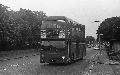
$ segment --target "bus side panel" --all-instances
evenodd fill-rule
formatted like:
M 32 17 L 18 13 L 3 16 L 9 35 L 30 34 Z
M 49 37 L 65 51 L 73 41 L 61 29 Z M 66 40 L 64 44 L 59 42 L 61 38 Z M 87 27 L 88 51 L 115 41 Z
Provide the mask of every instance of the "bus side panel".
M 83 44 L 83 57 L 87 56 L 86 55 L 86 44 Z
M 86 56 L 86 49 L 85 44 L 81 43 L 79 44 L 82 55 L 82 57 Z
M 72 60 L 83 59 L 83 58 L 86 54 L 86 49 L 85 44 L 81 43 L 72 42 L 71 45 L 71 51 L 70 55 Z
M 86 55 L 86 51 L 85 44 L 83 44 L 79 43 L 79 58 L 82 59 L 84 59 L 82 58 Z
M 79 42 L 79 59 L 83 58 L 83 53 L 82 46 Z
M 70 53 L 70 57 L 73 61 L 76 57 L 76 43 L 75 42 L 71 42 L 71 48 L 70 46 L 71 50 Z
M 86 44 L 84 44 L 83 55 L 85 58 L 86 54 Z
M 75 54 L 76 52 L 76 58 L 79 59 L 80 53 L 81 53 L 79 47 L 79 43 L 77 41 L 76 45 L 76 49 Z

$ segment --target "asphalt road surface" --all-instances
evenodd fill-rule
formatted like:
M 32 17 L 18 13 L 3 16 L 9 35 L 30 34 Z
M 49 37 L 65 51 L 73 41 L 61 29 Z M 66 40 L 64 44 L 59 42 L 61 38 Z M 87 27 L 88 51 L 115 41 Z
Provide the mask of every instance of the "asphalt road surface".
M 13 57 L 15 57 L 19 58 L 14 59 L 12 58 L 11 60 L 9 56 L 7 57 L 9 60 L 0 61 L 0 75 L 85 75 L 88 69 L 91 65 L 90 61 L 99 51 L 91 49 L 93 48 L 88 48 L 90 49 L 87 49 L 87 53 L 85 58 L 82 60 L 80 60 L 74 63 L 65 65 L 54 65 L 44 64 L 40 63 L 40 58 L 38 53 L 36 52 L 37 53 L 33 52 L 34 53 L 28 52 L 26 55 L 28 56 L 24 56 L 25 54 L 22 56 L 19 55 L 19 54 Z M 20 56 L 20 57 L 18 57 L 18 56 Z

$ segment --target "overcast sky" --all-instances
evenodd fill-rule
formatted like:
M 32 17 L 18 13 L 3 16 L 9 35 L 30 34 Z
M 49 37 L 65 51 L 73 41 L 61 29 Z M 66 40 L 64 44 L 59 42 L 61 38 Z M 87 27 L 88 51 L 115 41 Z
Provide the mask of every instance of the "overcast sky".
M 95 20 L 99 20 L 101 23 L 104 19 L 116 16 L 120 16 L 120 0 L 0 0 L 0 3 L 4 5 L 8 6 L 12 9 L 15 10 L 19 10 L 19 8 L 23 8 L 32 10 L 43 11 L 47 14 L 45 15 L 52 16 L 57 16 L 55 15 L 61 16 L 65 16 L 86 26 L 86 35 L 89 36 L 87 35 L 94 36 L 96 39 L 96 31 L 100 23 L 94 23 Z

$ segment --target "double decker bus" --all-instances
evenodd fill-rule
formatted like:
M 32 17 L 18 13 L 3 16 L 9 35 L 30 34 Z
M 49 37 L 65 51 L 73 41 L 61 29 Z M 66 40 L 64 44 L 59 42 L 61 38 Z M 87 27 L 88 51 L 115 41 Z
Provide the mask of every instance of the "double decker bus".
M 40 59 L 40 63 L 67 63 L 80 59 L 84 59 L 82 58 L 86 55 L 85 38 L 85 25 L 82 25 L 65 17 L 66 16 L 50 16 L 45 18 L 44 18 L 42 22 L 41 29 L 41 42 Z

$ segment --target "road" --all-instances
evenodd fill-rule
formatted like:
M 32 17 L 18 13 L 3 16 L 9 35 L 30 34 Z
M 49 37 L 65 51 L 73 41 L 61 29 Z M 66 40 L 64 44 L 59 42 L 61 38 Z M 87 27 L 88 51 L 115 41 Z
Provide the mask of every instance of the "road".
M 11 59 L 8 57 L 9 60 L 5 60 L 0 62 L 0 75 L 85 75 L 85 74 L 90 66 L 91 66 L 90 60 L 94 58 L 93 57 L 99 52 L 96 50 L 91 49 L 93 48 L 89 48 L 88 50 L 87 48 L 87 53 L 85 58 L 84 59 L 71 64 L 63 65 L 54 65 L 44 64 L 40 63 L 40 59 L 39 55 L 35 55 L 39 53 L 35 52 L 37 53 L 33 52 L 32 54 L 32 52 L 25 54 L 28 56 L 23 56 L 17 55 L 20 56 L 20 59 L 19 57 L 15 59 L 14 59 L 15 57 Z

